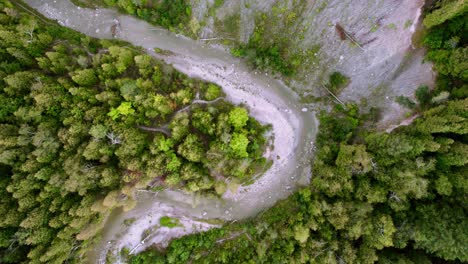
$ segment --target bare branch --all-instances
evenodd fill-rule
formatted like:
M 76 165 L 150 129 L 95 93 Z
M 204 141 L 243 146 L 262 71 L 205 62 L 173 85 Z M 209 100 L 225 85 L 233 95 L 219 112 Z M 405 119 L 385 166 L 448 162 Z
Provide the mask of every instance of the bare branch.
M 109 132 L 111 133 L 107 133 L 106 137 L 112 142 L 110 143 L 114 145 L 118 144 L 121 144 L 122 142 L 122 141 L 119 136 L 114 134 L 114 132 Z
M 324 85 L 322 87 L 332 96 L 343 106 L 346 108 L 346 105 L 335 95 Z
M 164 134 L 169 137 L 171 137 L 171 133 L 168 129 L 162 128 L 155 128 L 143 126 L 138 126 L 138 128 L 139 128 L 146 131 L 155 132 L 159 132 Z

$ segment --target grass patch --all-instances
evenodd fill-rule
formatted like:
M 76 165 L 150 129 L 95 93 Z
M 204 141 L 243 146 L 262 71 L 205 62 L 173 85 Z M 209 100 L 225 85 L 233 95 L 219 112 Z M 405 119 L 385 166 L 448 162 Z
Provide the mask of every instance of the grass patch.
M 107 6 L 104 1 L 96 0 L 71 0 L 71 2 L 77 6 L 85 8 L 96 8 L 100 6 Z
M 388 23 L 387 28 L 393 30 L 397 30 L 397 26 L 393 23 L 389 24 Z
M 136 220 L 136 218 L 134 217 L 126 219 L 123 221 L 123 223 L 124 225 L 128 227 L 129 226 L 133 224 Z
M 407 20 L 404 25 L 404 29 L 406 29 L 410 28 L 413 24 L 413 20 Z
M 240 14 L 236 13 L 228 16 L 221 20 L 220 19 L 216 19 L 214 25 L 216 29 L 216 31 L 218 31 L 221 37 L 222 36 L 228 38 L 232 38 L 232 41 L 236 41 L 239 38 L 240 34 L 239 35 L 240 29 Z
M 301 1 L 295 1 L 291 7 L 282 2 L 278 3 L 272 7 L 271 13 L 258 13 L 255 19 L 255 28 L 247 44 L 239 44 L 231 50 L 234 56 L 246 58 L 249 64 L 258 69 L 282 74 L 287 77 L 294 76 L 301 68 L 305 68 L 317 59 L 315 55 L 321 46 L 311 46 L 307 48 L 299 48 L 299 41 L 303 38 L 304 28 L 301 24 L 301 19 L 306 1 Z
M 161 226 L 171 228 L 183 226 L 179 223 L 179 219 L 173 218 L 166 216 L 164 216 L 160 218 L 159 222 Z
M 149 191 L 158 192 L 165 190 L 167 187 L 159 185 L 155 186 L 149 189 L 151 190 Z

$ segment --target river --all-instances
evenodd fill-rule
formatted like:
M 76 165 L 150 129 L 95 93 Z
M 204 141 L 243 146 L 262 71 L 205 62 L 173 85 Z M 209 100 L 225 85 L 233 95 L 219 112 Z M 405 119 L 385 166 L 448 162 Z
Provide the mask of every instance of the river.
M 253 216 L 262 210 L 275 204 L 278 200 L 286 198 L 299 185 L 306 184 L 310 178 L 310 163 L 317 124 L 314 113 L 301 105 L 297 96 L 281 82 L 264 73 L 255 71 L 222 49 L 208 46 L 201 42 L 188 39 L 129 16 L 122 15 L 111 9 L 88 9 L 75 6 L 68 0 L 25 0 L 25 2 L 45 16 L 58 21 L 61 25 L 74 29 L 92 37 L 107 39 L 114 38 L 110 28 L 118 22 L 120 26 L 116 38 L 144 48 L 150 54 L 172 65 L 178 70 L 192 77 L 216 83 L 221 86 L 226 94 L 227 100 L 236 104 L 243 103 L 250 111 L 251 115 L 264 124 L 272 124 L 274 149 L 265 154 L 275 162 L 254 184 L 241 188 L 236 192 L 228 192 L 220 199 L 189 195 L 177 190 L 166 190 L 156 194 L 139 192 L 136 207 L 130 211 L 116 210 L 109 216 L 105 224 L 100 245 L 92 253 L 92 262 L 100 263 L 105 260 L 106 252 L 110 250 L 116 254 L 125 246 L 135 253 L 144 249 L 146 245 L 158 243 L 164 246 L 170 239 L 217 226 L 203 221 L 209 219 L 238 220 Z M 156 228 L 149 233 L 144 230 L 157 226 L 160 216 L 178 217 L 182 226 L 170 229 L 164 227 Z M 165 56 L 154 52 L 154 48 L 170 51 L 170 55 Z M 123 220 L 135 218 L 133 223 L 125 225 Z M 120 261 L 117 256 L 116 262 Z

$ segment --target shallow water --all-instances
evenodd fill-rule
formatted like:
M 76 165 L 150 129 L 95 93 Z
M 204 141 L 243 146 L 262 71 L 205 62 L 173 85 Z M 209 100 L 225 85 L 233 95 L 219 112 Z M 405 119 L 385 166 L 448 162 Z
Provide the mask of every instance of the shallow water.
M 253 71 L 240 61 L 224 51 L 204 46 L 203 44 L 169 32 L 128 16 L 123 16 L 112 10 L 102 9 L 87 9 L 77 7 L 67 0 L 56 1 L 52 0 L 26 0 L 25 2 L 49 18 L 57 20 L 61 24 L 96 38 L 112 38 L 111 27 L 119 20 L 120 30 L 116 37 L 137 46 L 145 48 L 149 54 L 162 59 L 187 75 L 216 83 L 223 87 L 229 101 L 245 104 L 256 119 L 265 124 L 272 124 L 274 139 L 274 149 L 267 154 L 274 162 L 271 168 L 253 184 L 246 187 L 242 187 L 235 193 L 226 193 L 222 199 L 192 196 L 176 190 L 160 192 L 156 195 L 144 192 L 139 193 L 137 207 L 127 213 L 117 209 L 108 219 L 103 232 L 101 245 L 94 250 L 93 261 L 98 263 L 104 261 L 106 252 L 110 249 L 117 253 L 123 247 L 131 248 L 133 253 L 143 250 L 145 246 L 154 243 L 166 244 L 169 239 L 189 233 L 208 229 L 216 226 L 198 220 L 203 219 L 218 219 L 231 220 L 242 219 L 253 216 L 262 210 L 271 206 L 279 200 L 287 197 L 298 185 L 307 183 L 310 177 L 310 162 L 316 130 L 316 120 L 313 112 L 309 112 L 300 105 L 296 96 L 280 82 L 263 73 Z M 144 235 L 144 230 L 156 225 L 160 217 L 165 215 L 180 218 L 183 227 L 170 229 L 166 228 L 157 228 L 144 244 L 140 243 Z M 154 47 L 173 52 L 171 56 L 163 56 L 153 52 Z M 129 218 L 139 219 L 126 228 L 123 221 Z

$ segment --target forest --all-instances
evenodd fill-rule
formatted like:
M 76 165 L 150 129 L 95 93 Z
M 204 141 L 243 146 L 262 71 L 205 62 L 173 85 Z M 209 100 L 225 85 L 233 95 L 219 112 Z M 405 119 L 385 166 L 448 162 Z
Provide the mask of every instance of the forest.
M 245 107 L 227 102 L 220 86 L 185 76 L 166 64 L 123 42 L 90 38 L 24 9 L 14 1 L 0 0 L 0 216 L 0 263 L 83 263 L 85 254 L 94 244 L 108 214 L 117 208 L 129 210 L 135 205 L 135 189 L 154 191 L 167 188 L 180 189 L 188 193 L 220 196 L 226 191 L 230 182 L 247 184 L 271 163 L 262 156 L 270 144 L 266 134 L 270 127 L 256 121 Z M 468 192 L 468 2 L 461 0 L 437 1 L 425 10 L 425 34 L 423 42 L 427 50 L 426 59 L 433 63 L 438 76 L 434 89 L 423 86 L 415 91 L 416 101 L 400 98 L 418 117 L 411 125 L 398 127 L 389 133 L 375 129 L 375 116 L 350 103 L 319 113 L 320 126 L 316 142 L 317 150 L 310 161 L 313 165 L 311 183 L 254 218 L 225 224 L 221 227 L 175 239 L 164 251 L 153 248 L 129 257 L 129 263 L 349 263 L 468 263 L 468 225 L 466 196 Z M 269 15 L 262 14 L 251 42 L 233 49 L 234 55 L 245 57 L 253 66 L 291 76 L 299 67 L 304 53 L 290 54 L 286 40 L 272 38 L 266 24 Z M 185 32 L 191 13 L 189 1 L 147 1 L 103 0 L 103 3 L 177 32 Z M 338 89 L 349 80 L 337 72 L 330 76 L 330 88 Z M 176 221 L 168 217 L 160 219 L 161 225 L 174 226 Z
M 255 20 L 255 27 L 247 43 L 238 42 L 233 44 L 233 47 L 230 52 L 235 56 L 243 58 L 254 68 L 275 73 L 285 77 L 292 77 L 296 75 L 299 70 L 303 70 L 319 61 L 316 53 L 321 49 L 320 45 L 315 45 L 303 47 L 292 41 L 296 36 L 303 40 L 306 29 L 304 25 L 300 23 L 300 18 L 305 12 L 304 7 L 308 2 L 304 0 L 294 1 L 291 7 L 287 9 L 280 1 L 274 5 L 271 12 L 261 12 L 256 15 Z
M 431 90 L 423 86 L 416 91 L 413 112 L 419 116 L 410 126 L 401 126 L 389 133 L 372 129 L 372 115 L 360 112 L 357 105 L 336 106 L 331 112 L 321 112 L 317 144 L 318 149 L 313 160 L 313 178 L 309 186 L 298 191 L 272 208 L 251 219 L 226 225 L 220 228 L 174 240 L 165 251 L 149 250 L 131 258 L 132 264 L 155 263 L 334 263 L 468 263 L 468 225 L 466 196 L 468 189 L 468 97 L 468 55 L 467 51 L 468 13 L 466 1 L 442 1 L 427 9 L 424 21 L 427 32 L 424 39 L 428 60 L 434 63 L 434 68 L 438 73 L 436 88 Z
M 126 0 L 73 0 L 71 1 L 80 6 L 89 7 L 103 6 L 108 7 L 116 7 L 123 13 L 134 15 L 144 20 L 175 32 L 190 34 L 190 27 L 189 27 L 191 15 L 191 8 L 189 0 L 164 0 L 158 1 L 144 0 L 140 1 Z M 219 0 L 216 0 L 215 5 L 220 5 Z
M 270 164 L 262 155 L 269 144 L 265 134 L 269 128 L 249 116 L 248 109 L 224 101 L 222 89 L 217 85 L 190 78 L 139 50 L 121 42 L 92 39 L 23 9 L 24 5 L 2 0 L 0 6 L 0 213 L 0 263 L 49 263 L 80 262 L 81 258 L 103 226 L 106 216 L 115 208 L 131 209 L 135 204 L 135 189 L 159 190 L 167 188 L 179 189 L 191 193 L 220 196 L 227 190 L 228 183 L 247 184 L 253 176 L 263 171 Z
M 279 3 L 275 4 L 272 13 L 260 13 L 256 15 L 254 30 L 246 44 L 237 40 L 240 23 L 240 15 L 232 15 L 216 22 L 220 30 L 225 32 L 226 37 L 223 44 L 230 46 L 232 55 L 244 58 L 253 68 L 267 71 L 287 77 L 293 77 L 300 68 L 304 68 L 305 64 L 312 64 L 317 61 L 316 54 L 320 49 L 319 45 L 297 49 L 291 41 L 291 36 L 298 36 L 304 37 L 304 27 L 296 25 L 303 10 L 306 0 L 295 1 L 291 9 L 285 8 Z M 191 18 L 191 11 L 190 0 L 180 0 L 174 1 L 166 0 L 157 2 L 151 1 L 111 0 L 71 0 L 76 4 L 86 7 L 104 6 L 109 7 L 116 7 L 120 12 L 136 16 L 150 23 L 197 39 L 200 28 L 204 21 L 201 22 Z M 225 0 L 215 0 L 209 8 L 212 13 L 223 4 Z M 230 36 L 236 36 L 235 40 Z

